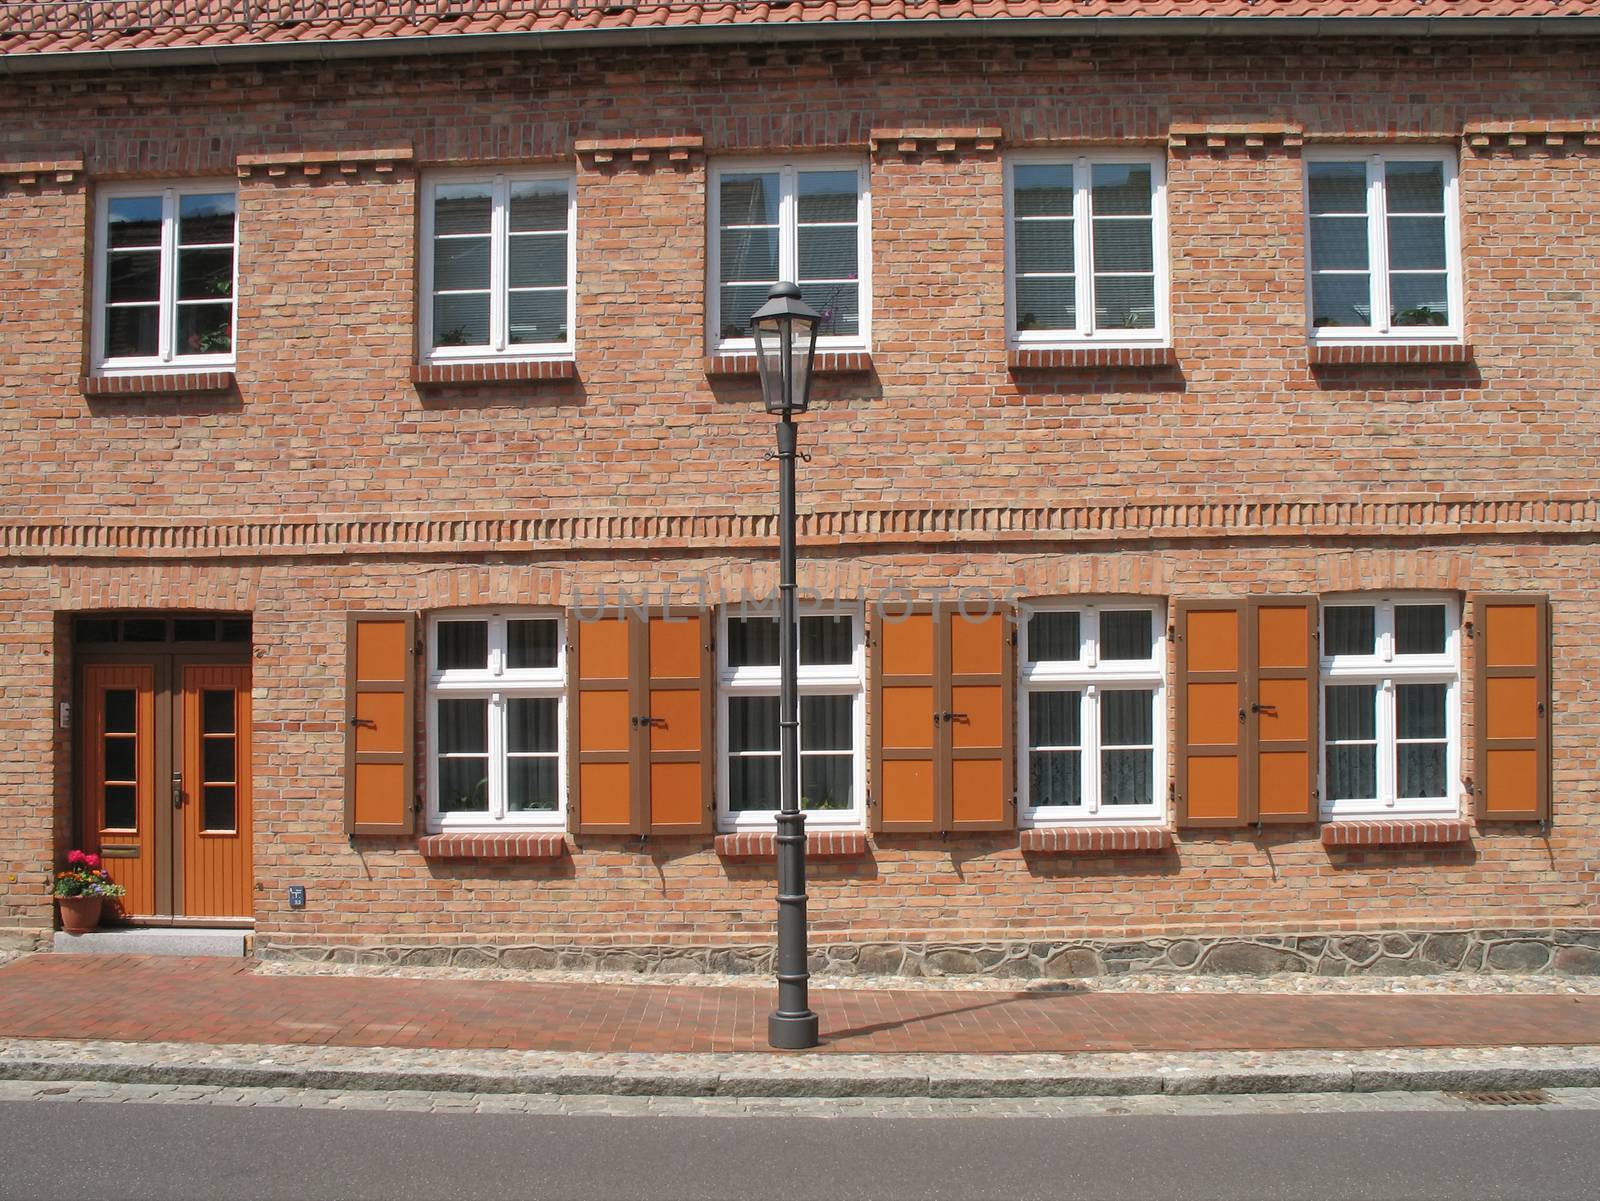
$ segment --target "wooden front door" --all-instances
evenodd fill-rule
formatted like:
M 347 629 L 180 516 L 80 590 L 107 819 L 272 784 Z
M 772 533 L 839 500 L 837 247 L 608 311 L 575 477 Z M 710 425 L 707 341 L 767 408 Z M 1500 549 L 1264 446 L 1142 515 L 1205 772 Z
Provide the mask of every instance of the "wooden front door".
M 113 878 L 128 890 L 118 908 L 123 919 L 150 924 L 224 924 L 248 921 L 252 915 L 250 740 L 250 668 L 247 663 L 199 662 L 175 655 L 155 655 L 143 661 L 87 662 L 80 673 L 80 814 L 84 849 L 99 853 Z

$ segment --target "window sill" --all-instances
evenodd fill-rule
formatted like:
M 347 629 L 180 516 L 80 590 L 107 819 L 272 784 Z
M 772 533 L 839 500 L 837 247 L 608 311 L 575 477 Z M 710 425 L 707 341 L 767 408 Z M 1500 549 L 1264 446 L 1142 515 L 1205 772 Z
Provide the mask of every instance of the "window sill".
M 1139 853 L 1164 852 L 1173 846 L 1172 832 L 1163 826 L 1098 826 L 1068 827 L 1054 826 L 1022 829 L 1019 839 L 1021 849 L 1025 854 L 1064 855 Z
M 94 398 L 213 393 L 231 391 L 237 383 L 232 368 L 207 371 L 181 372 L 157 372 L 137 374 L 91 375 L 83 377 L 80 387 L 84 396 Z
M 819 352 L 815 356 L 812 369 L 814 375 L 831 374 L 867 374 L 873 370 L 872 354 L 867 351 L 843 352 Z M 754 353 L 728 353 L 708 356 L 704 363 L 705 373 L 710 376 L 755 376 L 759 375 L 758 358 Z
M 1473 826 L 1465 820 L 1416 819 L 1412 820 L 1351 821 L 1333 821 L 1323 825 L 1321 839 L 1323 846 L 1333 848 L 1377 846 L 1433 845 L 1471 842 Z
M 566 836 L 559 832 L 522 832 L 518 833 L 443 833 L 425 836 L 418 840 L 418 849 L 423 857 L 434 860 L 473 859 L 514 860 L 543 860 L 556 859 L 567 853 Z
M 1007 367 L 1013 371 L 1051 370 L 1170 368 L 1177 365 L 1176 351 L 1169 346 L 1125 347 L 1097 346 L 1014 349 L 1007 354 Z
M 1465 343 L 1313 344 L 1308 347 L 1309 363 L 1314 366 L 1420 365 L 1463 364 L 1473 361 L 1473 348 Z
M 577 377 L 576 362 L 571 358 L 559 359 L 451 362 L 413 365 L 411 379 L 416 386 L 500 385 L 556 380 L 571 380 Z
M 806 851 L 807 858 L 818 860 L 855 858 L 864 857 L 868 852 L 867 837 L 864 831 L 815 831 L 807 834 Z M 717 835 L 714 843 L 716 854 L 724 859 L 753 860 L 771 860 L 777 858 L 776 832 L 739 832 Z

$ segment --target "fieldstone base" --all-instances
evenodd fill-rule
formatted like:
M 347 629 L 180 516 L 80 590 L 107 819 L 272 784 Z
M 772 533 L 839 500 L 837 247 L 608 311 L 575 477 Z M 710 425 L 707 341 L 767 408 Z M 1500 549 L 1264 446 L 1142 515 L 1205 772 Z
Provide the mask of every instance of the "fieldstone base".
M 837 943 L 813 947 L 810 969 L 817 975 L 931 977 L 975 975 L 1022 979 L 1056 979 L 1150 973 L 1262 976 L 1275 973 L 1394 976 L 1460 972 L 1600 976 L 1600 929 L 1523 930 L 1483 929 L 1464 931 L 1406 931 L 1250 937 L 1212 936 L 1115 940 Z M 529 970 L 598 970 L 643 973 L 767 974 L 774 970 L 772 947 L 690 946 L 617 946 L 544 943 L 335 947 L 276 942 L 258 937 L 255 951 L 261 958 L 377 965 L 443 966 Z

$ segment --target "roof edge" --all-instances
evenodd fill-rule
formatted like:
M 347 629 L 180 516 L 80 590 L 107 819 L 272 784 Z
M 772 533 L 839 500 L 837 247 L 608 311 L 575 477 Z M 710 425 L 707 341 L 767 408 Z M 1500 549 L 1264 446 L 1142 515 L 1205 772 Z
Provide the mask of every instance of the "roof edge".
M 1441 16 L 1049 17 L 941 18 L 814 22 L 754 23 L 418 35 L 380 38 L 224 44 L 201 46 L 62 51 L 0 55 L 0 74 L 274 62 L 351 60 L 503 51 L 670 45 L 908 39 L 958 37 L 1078 38 L 1185 37 L 1260 39 L 1341 37 L 1374 38 L 1600 37 L 1600 16 Z

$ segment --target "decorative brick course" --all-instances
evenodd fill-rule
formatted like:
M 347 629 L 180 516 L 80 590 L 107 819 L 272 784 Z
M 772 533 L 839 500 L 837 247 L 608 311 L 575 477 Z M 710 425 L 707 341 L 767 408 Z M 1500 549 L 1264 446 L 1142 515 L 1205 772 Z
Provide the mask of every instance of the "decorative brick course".
M 481 834 L 456 833 L 427 836 L 417 839 L 417 848 L 423 858 L 431 860 L 456 859 L 532 860 L 558 858 L 567 853 L 568 847 L 565 835 L 560 833 L 503 833 Z
M 1474 828 L 1470 822 L 1457 820 L 1421 820 L 1417 821 L 1343 821 L 1324 824 L 1320 830 L 1323 846 L 1330 847 L 1432 845 L 1471 842 Z
M 870 373 L 874 368 L 871 354 L 864 352 L 818 352 L 813 358 L 813 376 L 861 374 Z M 709 355 L 704 361 L 704 371 L 709 376 L 759 376 L 758 356 L 754 354 L 735 354 Z
M 807 834 L 806 854 L 810 860 L 859 858 L 869 853 L 866 833 L 859 831 L 812 831 Z M 737 832 L 715 836 L 714 845 L 715 853 L 723 859 L 775 859 L 777 852 L 776 834 L 772 832 Z
M 1465 364 L 1473 361 L 1473 349 L 1470 345 L 1456 344 L 1422 345 L 1387 344 L 1352 345 L 1328 345 L 1310 344 L 1308 348 L 1308 361 L 1314 366 L 1366 366 L 1370 365 L 1421 366 L 1444 364 Z
M 572 380 L 577 378 L 576 362 L 570 359 L 492 362 L 425 364 L 414 365 L 411 370 L 412 383 L 423 388 L 468 385 L 510 385 L 535 382 Z
M 1067 370 L 1159 368 L 1169 368 L 1177 365 L 1177 354 L 1172 347 L 1142 347 L 1132 348 L 1085 347 L 1079 348 L 1029 349 L 1011 350 L 1007 356 L 1007 366 L 1013 371 Z
M 181 372 L 107 376 L 89 375 L 82 378 L 80 386 L 84 396 L 97 398 L 197 394 L 231 391 L 237 385 L 234 371 L 226 371 Z
M 1172 832 L 1164 827 L 1127 826 L 1086 828 L 1063 827 L 1033 828 L 1022 830 L 1019 837 L 1021 850 L 1026 854 L 1056 855 L 1106 854 L 1167 851 L 1173 846 Z

